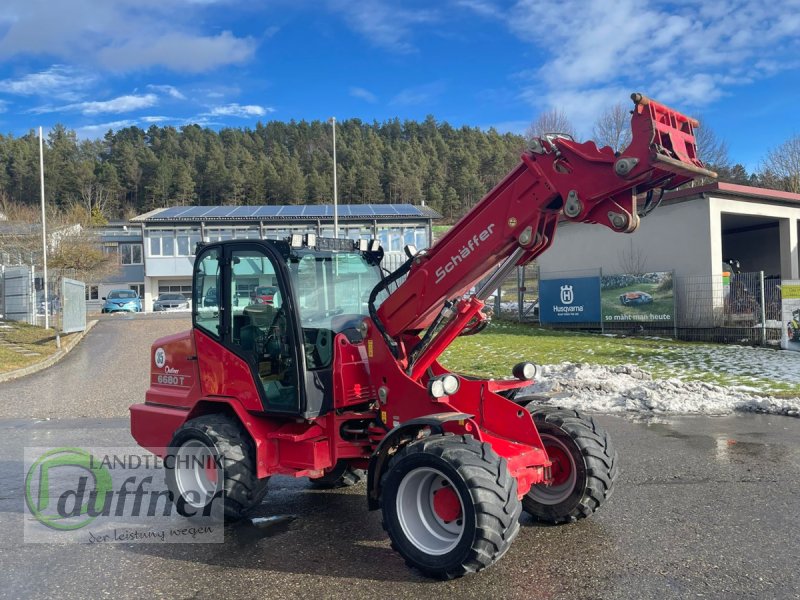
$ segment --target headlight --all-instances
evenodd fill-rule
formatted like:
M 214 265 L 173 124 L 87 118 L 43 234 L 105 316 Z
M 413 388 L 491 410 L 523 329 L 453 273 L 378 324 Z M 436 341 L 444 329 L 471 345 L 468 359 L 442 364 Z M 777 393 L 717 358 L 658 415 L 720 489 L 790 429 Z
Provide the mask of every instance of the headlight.
M 528 362 L 522 362 L 524 363 L 519 363 L 513 367 L 512 372 L 513 376 L 522 381 L 535 379 L 539 374 L 539 369 L 535 364 Z
M 460 386 L 460 380 L 454 374 L 448 374 L 433 378 L 429 381 L 428 388 L 429 394 L 435 398 L 439 398 L 451 395 L 457 392 Z

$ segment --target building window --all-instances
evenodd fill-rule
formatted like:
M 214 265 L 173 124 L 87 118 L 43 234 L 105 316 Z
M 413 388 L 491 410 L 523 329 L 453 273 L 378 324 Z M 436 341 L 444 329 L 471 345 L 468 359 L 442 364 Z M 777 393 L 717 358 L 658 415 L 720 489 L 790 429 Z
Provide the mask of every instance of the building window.
M 149 232 L 150 244 L 150 256 L 175 256 L 175 232 L 172 230 L 152 230 Z
M 234 234 L 232 229 L 226 228 L 206 228 L 206 241 L 211 242 L 221 241 L 234 239 Z
M 142 264 L 142 244 L 134 243 L 119 243 L 119 249 L 120 263 L 123 265 L 137 265 Z
M 144 298 L 144 284 L 131 284 L 130 283 L 129 288 L 137 293 L 140 298 Z
M 194 256 L 195 254 L 197 243 L 199 243 L 201 239 L 199 230 L 178 230 L 176 233 L 177 256 Z
M 158 289 L 158 294 L 173 293 L 182 293 L 189 298 L 192 294 L 192 286 L 191 282 L 185 282 L 167 281 L 165 282 L 159 282 Z
M 99 286 L 95 285 L 89 285 L 85 287 L 86 291 L 86 300 L 99 300 Z

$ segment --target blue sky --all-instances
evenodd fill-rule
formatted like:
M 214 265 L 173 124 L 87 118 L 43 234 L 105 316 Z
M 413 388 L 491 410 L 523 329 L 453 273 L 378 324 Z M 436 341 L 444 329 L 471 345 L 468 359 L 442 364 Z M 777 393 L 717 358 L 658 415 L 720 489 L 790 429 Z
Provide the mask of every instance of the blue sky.
M 769 2 L 757 0 L 676 0 L 672 2 L 544 0 L 443 0 L 436 2 L 373 0 L 273 0 L 261 2 L 210 0 L 4 0 L 0 9 L 0 131 L 20 135 L 35 127 L 63 123 L 84 138 L 101 137 L 110 127 L 199 124 L 211 127 L 253 127 L 257 121 L 300 119 L 421 119 L 429 114 L 457 125 L 488 127 L 522 133 L 539 112 L 555 107 L 563 110 L 586 138 L 598 114 L 636 90 L 703 119 L 729 145 L 731 158 L 754 170 L 767 151 L 800 131 L 797 103 L 800 90 L 800 0 Z

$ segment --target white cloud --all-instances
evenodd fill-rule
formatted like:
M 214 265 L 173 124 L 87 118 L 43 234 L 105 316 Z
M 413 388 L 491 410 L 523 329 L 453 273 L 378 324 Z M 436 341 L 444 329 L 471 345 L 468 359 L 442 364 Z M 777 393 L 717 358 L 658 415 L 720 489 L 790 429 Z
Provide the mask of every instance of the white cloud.
M 215 106 L 208 112 L 201 116 L 219 116 L 248 118 L 253 117 L 259 117 L 264 116 L 269 113 L 274 112 L 274 108 L 255 105 L 241 105 L 237 103 L 226 104 L 228 105 Z
M 103 135 L 110 130 L 117 130 L 136 125 L 136 120 L 119 120 L 100 124 L 90 125 L 79 127 L 76 131 L 79 138 L 95 138 Z
M 228 31 L 209 33 L 203 25 L 209 23 L 206 13 L 211 2 L 134 0 L 76 0 L 57 2 L 49 0 L 3 0 L 0 22 L 0 60 L 7 61 L 19 56 L 38 56 L 55 57 L 64 62 L 100 65 L 118 71 L 122 71 L 159 66 L 181 72 L 202 72 L 226 65 L 242 63 L 253 55 L 257 42 L 254 38 L 237 36 Z
M 3 113 L 7 111 L 7 102 L 2 100 L 0 100 L 0 113 Z
M 144 116 L 139 118 L 140 120 L 147 123 L 158 123 L 166 121 L 173 120 L 169 117 L 165 116 Z
M 170 85 L 160 85 L 148 84 L 147 88 L 167 95 L 175 99 L 181 100 L 185 100 L 186 96 L 182 93 L 175 87 Z
M 78 103 L 64 108 L 71 108 L 79 110 L 86 115 L 91 115 L 105 113 L 121 113 L 133 111 L 154 106 L 158 103 L 158 97 L 154 94 L 146 94 L 144 95 L 126 95 L 105 101 L 95 101 Z
M 43 71 L 27 74 L 20 77 L 0 80 L 0 92 L 17 95 L 26 96 L 34 95 L 55 97 L 66 100 L 75 100 L 79 92 L 95 82 L 95 76 L 64 65 L 55 64 Z
M 155 39 L 130 39 L 118 45 L 108 46 L 99 50 L 97 55 L 101 64 L 111 69 L 125 71 L 144 67 L 159 66 L 182 72 L 201 72 L 232 64 L 242 63 L 253 56 L 256 46 L 255 40 L 251 38 L 237 38 L 228 30 L 215 37 L 189 35 L 182 33 L 168 33 Z
M 384 0 L 361 0 L 357 2 L 350 0 L 329 0 L 328 4 L 331 9 L 341 15 L 349 27 L 362 35 L 375 45 L 399 53 L 408 53 L 416 50 L 410 39 L 415 26 L 436 21 L 440 18 L 436 12 L 426 9 L 403 9 L 396 6 L 392 6 Z
M 349 92 L 352 97 L 359 98 L 366 101 L 366 102 L 373 103 L 377 102 L 378 98 L 375 94 L 364 88 L 360 87 L 351 87 Z
M 88 101 L 59 106 L 46 105 L 34 108 L 29 111 L 34 114 L 39 114 L 63 111 L 78 111 L 85 115 L 93 115 L 107 113 L 121 113 L 134 111 L 155 106 L 158 102 L 158 97 L 154 94 L 146 94 L 144 95 L 125 95 L 104 101 Z
M 502 17 L 502 9 L 498 8 L 494 3 L 486 0 L 455 0 L 455 5 L 461 8 L 465 8 L 485 17 Z
M 394 105 L 409 106 L 433 103 L 445 90 L 445 86 L 443 82 L 439 81 L 423 85 L 406 88 L 402 90 L 391 99 L 390 104 Z
M 686 0 L 676 3 L 643 3 L 633 0 L 588 3 L 580 0 L 518 0 L 505 17 L 506 26 L 522 40 L 537 45 L 543 56 L 542 66 L 523 76 L 520 95 L 539 111 L 554 107 L 562 108 L 580 130 L 587 134 L 597 116 L 610 106 L 626 99 L 629 93 L 639 91 L 686 111 L 697 111 L 735 90 L 736 86 L 747 84 L 789 68 L 797 68 L 800 54 L 800 1 L 772 3 L 767 9 L 761 0 L 721 0 L 712 4 L 701 0 Z M 460 4 L 488 17 L 490 5 L 484 0 L 461 0 Z

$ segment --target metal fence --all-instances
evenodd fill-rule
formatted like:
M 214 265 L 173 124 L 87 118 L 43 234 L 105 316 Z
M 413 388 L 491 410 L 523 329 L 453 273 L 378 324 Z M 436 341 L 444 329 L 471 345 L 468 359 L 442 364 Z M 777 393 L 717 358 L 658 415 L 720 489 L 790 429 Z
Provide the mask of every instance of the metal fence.
M 711 276 L 674 278 L 674 321 L 667 323 L 605 323 L 583 324 L 584 329 L 633 334 L 668 336 L 691 341 L 707 341 L 765 345 L 779 341 L 782 333 L 780 278 L 766 277 L 763 272 Z M 539 286 L 541 275 L 538 265 L 526 265 L 504 280 L 489 303 L 498 317 L 522 322 L 539 323 Z M 599 271 L 594 269 L 577 272 L 559 272 L 558 277 L 579 277 L 589 273 L 596 276 Z
M 79 331 L 83 331 L 86 327 L 86 285 L 82 282 L 67 278 L 63 278 L 61 288 L 61 319 L 62 317 L 61 330 L 65 333 L 69 333 Z
M 0 319 L 19 321 L 43 327 L 47 323 L 49 327 L 66 333 L 83 330 L 86 324 L 86 301 L 85 284 L 68 277 L 74 273 L 58 270 L 49 271 L 46 282 L 39 270 L 33 266 L 0 266 Z M 68 322 L 64 322 L 65 312 L 65 299 L 69 295 Z

